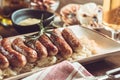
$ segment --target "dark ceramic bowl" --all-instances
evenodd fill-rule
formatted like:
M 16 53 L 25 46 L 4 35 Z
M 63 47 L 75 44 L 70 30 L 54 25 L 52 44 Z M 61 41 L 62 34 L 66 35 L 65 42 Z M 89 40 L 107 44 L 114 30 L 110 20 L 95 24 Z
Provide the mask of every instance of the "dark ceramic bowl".
M 48 19 L 46 18 L 51 18 L 48 20 L 43 22 L 43 24 L 45 27 L 50 24 L 50 23 L 54 18 L 54 14 L 50 12 L 38 10 L 36 9 L 24 8 L 26 9 L 21 9 L 14 12 L 11 17 L 12 22 L 14 27 L 17 32 L 22 34 L 27 33 L 38 31 L 39 31 L 39 27 L 38 24 L 29 25 L 25 26 L 17 24 L 19 23 L 19 22 L 26 19 L 31 18 L 41 19 L 41 18 L 43 14 L 43 20 Z

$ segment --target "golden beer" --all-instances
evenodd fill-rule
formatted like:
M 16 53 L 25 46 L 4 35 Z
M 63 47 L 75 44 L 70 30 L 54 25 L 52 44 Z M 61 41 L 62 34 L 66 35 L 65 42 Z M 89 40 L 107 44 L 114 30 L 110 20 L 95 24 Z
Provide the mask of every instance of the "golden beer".
M 115 30 L 120 30 L 120 0 L 104 0 L 103 3 L 103 23 L 111 28 Z

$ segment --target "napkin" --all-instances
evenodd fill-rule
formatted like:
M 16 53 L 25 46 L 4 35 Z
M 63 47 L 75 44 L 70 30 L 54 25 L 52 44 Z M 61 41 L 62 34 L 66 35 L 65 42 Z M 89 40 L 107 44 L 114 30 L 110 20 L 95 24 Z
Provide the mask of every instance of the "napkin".
M 43 70 L 33 74 L 33 75 L 27 77 L 21 80 L 77 80 L 77 79 L 89 76 L 91 76 L 93 75 L 89 73 L 81 64 L 77 62 L 71 63 L 68 61 L 64 61 L 62 62 L 57 64 L 46 68 L 46 69 Z

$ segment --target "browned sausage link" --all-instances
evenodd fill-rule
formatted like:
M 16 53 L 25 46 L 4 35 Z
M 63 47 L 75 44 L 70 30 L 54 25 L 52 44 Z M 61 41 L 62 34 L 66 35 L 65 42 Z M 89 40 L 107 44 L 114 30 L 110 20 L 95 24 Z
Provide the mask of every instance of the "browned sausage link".
M 51 55 L 56 55 L 58 53 L 58 49 L 57 48 L 50 40 L 46 35 L 42 35 L 39 39 L 40 42 L 47 48 L 48 54 L 48 55 L 53 56 Z
M 70 45 L 73 50 L 73 51 L 77 52 L 81 51 L 82 47 L 82 46 L 79 39 L 77 37 L 73 32 L 71 29 L 67 28 L 65 28 L 62 32 L 62 34 L 67 43 Z
M 9 62 L 7 58 L 3 55 L 2 54 L 1 52 L 0 55 L 0 69 L 4 69 L 9 67 Z
M 4 69 L 9 67 L 9 62 L 7 58 L 1 53 L 2 45 L 1 47 L 1 42 L 2 38 L 0 36 L 0 69 Z
M 36 40 L 35 43 L 29 44 L 27 44 L 28 46 L 37 51 L 38 55 L 39 60 L 41 58 L 45 58 L 49 55 L 48 54 L 46 47 L 44 46 L 43 45 L 40 41 Z
M 21 53 L 26 57 L 28 62 L 35 62 L 37 59 L 37 52 L 34 50 L 30 48 L 24 44 L 24 40 L 21 38 L 16 38 L 12 43 L 13 48 L 17 51 Z
M 67 58 L 71 56 L 72 54 L 72 49 L 71 48 L 63 38 L 60 31 L 58 29 L 54 29 L 53 31 L 53 35 L 52 33 L 51 38 L 54 42 L 54 43 L 57 47 L 59 51 L 64 58 Z
M 10 63 L 10 65 L 12 65 L 14 67 L 24 67 L 27 62 L 25 56 L 16 51 L 12 49 L 10 40 L 8 38 L 4 38 L 1 42 L 2 47 L 3 45 L 2 52 L 4 56 L 6 56 Z
M 38 55 L 40 58 L 44 58 L 48 56 L 48 54 L 47 50 L 45 46 L 42 46 L 44 45 L 40 43 L 42 42 L 36 41 L 35 44 L 36 49 L 38 53 Z

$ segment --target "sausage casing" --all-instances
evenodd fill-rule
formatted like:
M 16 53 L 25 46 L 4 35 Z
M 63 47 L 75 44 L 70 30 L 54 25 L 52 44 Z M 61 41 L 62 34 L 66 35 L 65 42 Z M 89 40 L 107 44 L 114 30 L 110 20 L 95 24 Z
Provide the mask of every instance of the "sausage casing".
M 35 50 L 36 50 L 37 54 L 38 54 L 38 58 L 41 59 L 41 58 L 45 58 L 49 55 L 48 54 L 46 47 L 44 46 L 43 45 L 40 41 L 36 40 L 35 42 L 31 44 L 27 44 L 28 46 Z
M 54 43 L 57 47 L 59 51 L 64 58 L 67 58 L 71 56 L 72 54 L 72 49 L 71 48 L 64 39 L 61 34 L 61 33 L 58 29 L 54 29 L 51 35 L 51 39 L 52 39 Z
M 0 69 L 4 69 L 8 67 L 9 67 L 9 61 L 8 60 L 1 52 L 2 48 L 1 43 L 2 38 L 0 41 Z
M 57 54 L 58 53 L 58 49 L 57 48 L 50 40 L 46 35 L 42 35 L 39 39 L 39 40 L 46 48 L 48 52 L 48 55 L 52 56 Z
M 9 60 L 11 66 L 12 65 L 14 67 L 24 67 L 26 65 L 27 61 L 25 56 L 16 51 L 12 49 L 10 40 L 8 38 L 4 38 L 1 42 L 2 47 L 1 51 L 4 56 Z
M 35 62 L 37 59 L 37 52 L 31 48 L 29 47 L 24 44 L 24 40 L 21 38 L 16 38 L 12 43 L 12 47 L 17 51 L 21 53 L 26 57 L 28 62 Z
M 82 47 L 82 46 L 79 39 L 77 37 L 73 32 L 72 30 L 68 28 L 64 28 L 62 32 L 62 34 L 67 43 L 68 43 L 73 50 L 74 52 L 78 52 L 81 51 Z
M 1 52 L 0 55 L 0 69 L 4 69 L 9 67 L 9 62 L 7 58 L 3 55 L 2 54 Z

